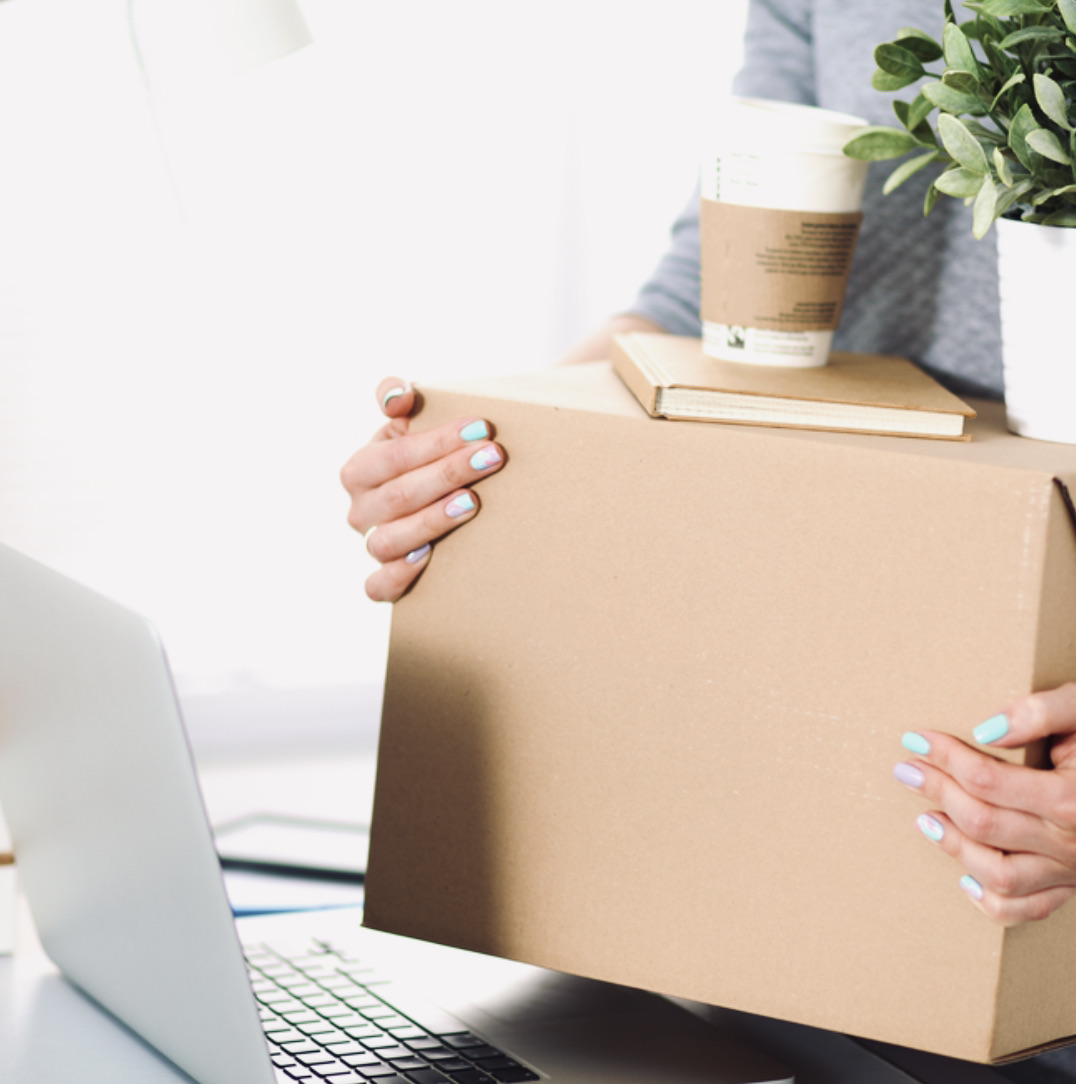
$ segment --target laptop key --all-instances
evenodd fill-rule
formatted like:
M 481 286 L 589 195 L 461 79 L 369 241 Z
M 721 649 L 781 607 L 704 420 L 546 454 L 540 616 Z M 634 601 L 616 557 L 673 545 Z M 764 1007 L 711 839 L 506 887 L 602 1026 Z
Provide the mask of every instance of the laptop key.
M 483 1040 L 469 1032 L 461 1032 L 453 1034 L 441 1034 L 440 1038 L 447 1045 L 458 1049 L 486 1045 Z
M 504 1056 L 501 1051 L 483 1042 L 459 1048 L 463 1056 L 473 1061 L 489 1058 L 499 1058 Z
M 295 1028 L 289 1028 L 285 1031 L 279 1031 L 275 1030 L 271 1031 L 266 1030 L 267 1039 L 282 1045 L 288 1043 L 294 1043 L 306 1041 L 306 1036 Z
M 364 1069 L 368 1066 L 379 1066 L 385 1064 L 374 1054 L 367 1051 L 351 1054 L 340 1054 L 339 1056 L 342 1061 L 349 1066 Z
M 391 1035 L 400 1040 L 405 1041 L 422 1038 L 428 1034 L 423 1030 L 409 1023 L 405 1026 L 401 1027 L 392 1026 L 387 1028 Z
M 300 1041 L 294 1042 L 280 1043 L 281 1049 L 287 1053 L 296 1056 L 301 1053 L 309 1053 L 320 1049 L 320 1046 L 309 1039 L 305 1038 Z
M 416 1070 L 428 1068 L 427 1063 L 420 1058 L 412 1056 L 407 1058 L 392 1059 L 390 1063 L 397 1071 L 408 1072 L 412 1070 Z
M 376 1050 L 383 1048 L 396 1047 L 400 1045 L 398 1041 L 390 1035 L 381 1032 L 380 1034 L 367 1037 L 361 1036 L 355 1036 L 367 1049 Z M 349 1034 L 352 1033 L 349 1029 Z
M 494 1079 L 500 1084 L 524 1084 L 528 1082 L 536 1081 L 540 1079 L 539 1075 L 521 1065 L 513 1069 L 506 1069 L 498 1070 L 494 1075 Z
M 345 1054 L 355 1054 L 365 1052 L 365 1048 L 359 1043 L 353 1040 L 347 1040 L 339 1042 L 328 1042 L 324 1043 L 325 1047 L 333 1052 L 335 1056 L 339 1057 Z
M 324 1078 L 343 1074 L 349 1071 L 348 1067 L 338 1060 L 334 1059 L 330 1062 L 319 1063 L 311 1066 L 315 1074 L 319 1077 Z
M 391 1046 L 379 1046 L 374 1048 L 379 1058 L 388 1061 L 395 1061 L 401 1059 L 405 1059 L 413 1056 L 412 1052 L 407 1048 L 399 1044 L 394 1044 Z
M 481 1071 L 472 1067 L 472 1068 L 451 1073 L 451 1079 L 458 1084 L 495 1084 L 493 1078 Z
M 336 1058 L 330 1053 L 321 1049 L 309 1052 L 300 1052 L 295 1055 L 296 1059 L 304 1065 L 312 1068 L 317 1065 L 332 1063 L 341 1067 L 336 1071 L 343 1072 L 346 1067 Z
M 427 1068 L 408 1072 L 407 1077 L 415 1084 L 450 1084 L 449 1079 L 436 1070 Z

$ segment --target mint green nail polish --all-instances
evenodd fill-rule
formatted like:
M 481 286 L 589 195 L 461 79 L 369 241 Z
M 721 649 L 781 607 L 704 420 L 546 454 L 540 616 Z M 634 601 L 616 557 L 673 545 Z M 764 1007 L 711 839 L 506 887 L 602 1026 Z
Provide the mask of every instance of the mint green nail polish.
M 501 462 L 501 457 L 497 448 L 493 444 L 481 449 L 471 457 L 470 462 L 471 467 L 476 470 L 482 470 L 487 469 Z
M 944 826 L 934 817 L 929 814 L 923 813 L 916 819 L 917 826 L 924 836 L 936 843 L 941 841 L 944 837 Z
M 972 898 L 976 900 L 981 900 L 985 892 L 979 882 L 969 875 L 964 875 L 959 882 L 961 888 Z
M 470 423 L 461 430 L 459 436 L 463 441 L 468 442 L 488 438 L 490 434 L 488 426 L 485 421 L 478 420 Z
M 471 495 L 466 493 L 458 496 L 448 503 L 445 508 L 446 515 L 450 518 L 457 518 L 471 511 L 475 508 L 475 503 Z
M 997 741 L 1004 737 L 1009 731 L 1009 722 L 1006 715 L 1000 713 L 975 727 L 972 733 L 976 741 L 981 744 L 989 744 Z
M 915 732 L 906 732 L 902 738 L 902 744 L 905 749 L 918 755 L 925 756 L 929 754 L 931 750 L 931 746 L 928 740 L 922 735 Z
M 385 395 L 382 400 L 382 408 L 386 407 L 389 402 L 394 399 L 405 395 L 408 389 L 402 386 L 400 386 L 390 389 Z

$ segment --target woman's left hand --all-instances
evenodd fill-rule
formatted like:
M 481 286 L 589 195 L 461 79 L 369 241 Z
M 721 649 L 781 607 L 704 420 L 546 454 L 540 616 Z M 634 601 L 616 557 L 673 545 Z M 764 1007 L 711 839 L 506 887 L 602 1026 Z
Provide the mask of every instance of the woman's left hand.
M 905 734 L 903 744 L 917 759 L 897 765 L 895 778 L 927 799 L 937 808 L 918 817 L 919 831 L 959 862 L 966 872 L 959 883 L 970 898 L 993 920 L 1005 926 L 1045 918 L 1076 893 L 1076 683 L 1028 696 L 975 728 L 974 735 L 980 746 L 1011 749 L 1048 738 L 1052 769 L 1045 770 L 1011 764 L 936 730 Z

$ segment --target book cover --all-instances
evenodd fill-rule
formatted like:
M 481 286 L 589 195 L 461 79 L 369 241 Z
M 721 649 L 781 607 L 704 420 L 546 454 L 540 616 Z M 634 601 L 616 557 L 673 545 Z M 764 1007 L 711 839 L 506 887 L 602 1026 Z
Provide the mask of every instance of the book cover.
M 621 379 L 651 416 L 666 418 L 965 440 L 964 421 L 976 415 L 971 407 L 906 358 L 834 352 L 826 366 L 814 368 L 787 368 L 724 362 L 703 354 L 701 339 L 655 333 L 631 333 L 615 337 L 610 360 Z

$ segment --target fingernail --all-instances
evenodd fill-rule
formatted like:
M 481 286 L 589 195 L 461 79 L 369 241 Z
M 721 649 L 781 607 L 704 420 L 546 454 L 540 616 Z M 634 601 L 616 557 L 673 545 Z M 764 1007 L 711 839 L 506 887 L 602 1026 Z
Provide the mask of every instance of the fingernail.
M 470 494 L 461 494 L 449 502 L 445 508 L 446 515 L 450 518 L 457 518 L 471 511 L 475 508 L 475 503 Z
M 918 827 L 922 834 L 935 843 L 940 842 L 944 836 L 944 826 L 934 817 L 929 814 L 924 813 L 919 816 L 916 822 Z
M 471 467 L 476 470 L 484 470 L 501 463 L 501 456 L 495 445 L 488 445 L 477 452 L 471 457 L 470 462 Z
M 1003 714 L 999 714 L 974 727 L 973 734 L 976 741 L 981 744 L 989 744 L 997 741 L 1004 737 L 1009 731 L 1009 722 L 1007 716 Z
M 412 564 L 418 563 L 431 551 L 431 544 L 426 544 L 412 551 L 407 554 L 405 559 L 407 563 Z
M 490 434 L 488 426 L 485 421 L 480 420 L 472 422 L 467 425 L 460 431 L 459 436 L 463 441 L 468 442 L 488 438 Z
M 974 900 L 982 900 L 984 893 L 983 888 L 979 882 L 969 875 L 964 875 L 959 882 L 961 888 Z
M 404 386 L 398 386 L 389 390 L 382 399 L 382 408 L 385 408 L 391 400 L 407 394 L 409 389 Z
M 893 773 L 895 778 L 900 782 L 910 787 L 918 789 L 922 787 L 925 779 L 923 772 L 917 766 L 907 763 L 900 763 L 895 768 Z
M 918 755 L 927 756 L 931 750 L 931 746 L 928 740 L 921 734 L 914 732 L 906 732 L 902 738 L 902 744 L 904 748 Z

